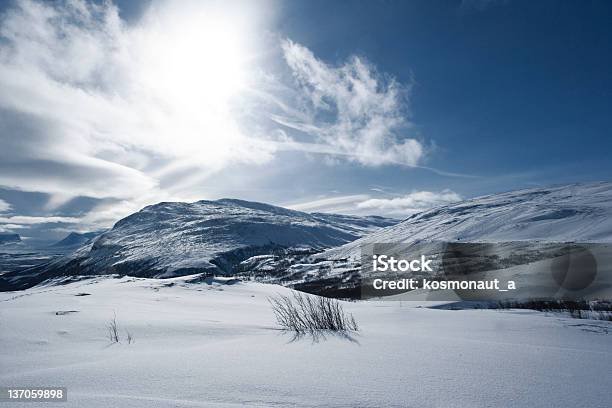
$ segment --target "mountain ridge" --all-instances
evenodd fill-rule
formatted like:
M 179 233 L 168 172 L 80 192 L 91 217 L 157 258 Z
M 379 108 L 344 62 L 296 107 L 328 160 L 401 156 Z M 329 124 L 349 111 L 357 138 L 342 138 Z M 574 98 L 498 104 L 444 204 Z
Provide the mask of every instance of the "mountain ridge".
M 114 226 L 68 256 L 56 259 L 45 265 L 16 273 L 1 275 L 5 287 L 23 287 L 20 283 L 26 277 L 27 284 L 59 276 L 80 275 L 117 274 L 148 277 L 170 277 L 196 273 L 231 274 L 234 267 L 247 258 L 261 254 L 284 253 L 312 253 L 349 242 L 382 227 L 391 225 L 399 220 L 377 217 L 364 217 L 330 214 L 311 214 L 261 203 L 232 199 L 224 199 L 215 201 L 203 200 L 191 203 L 177 202 L 162 202 L 148 206 L 116 222 Z
M 67 257 L 54 260 L 44 266 L 0 277 L 2 288 L 21 287 L 24 275 L 28 284 L 59 276 L 76 275 L 116 274 L 151 277 L 169 277 L 196 273 L 231 274 L 238 272 L 271 278 L 275 282 L 313 281 L 326 276 L 347 276 L 358 271 L 362 245 L 374 243 L 453 242 L 612 242 L 612 182 L 599 182 L 517 190 L 488 195 L 430 209 L 413 215 L 402 221 L 373 216 L 367 217 L 320 213 L 306 213 L 266 204 L 235 199 L 203 200 L 192 203 L 163 202 L 148 206 L 118 221 L 113 227 Z
M 66 237 L 50 245 L 51 248 L 67 248 L 81 246 L 85 244 L 99 235 L 103 233 L 103 231 L 96 231 L 81 233 L 73 231 L 69 233 Z
M 413 215 L 394 225 L 339 247 L 325 251 L 325 257 L 356 258 L 359 246 L 368 243 L 405 243 L 424 240 L 479 242 L 527 241 L 572 242 L 612 242 L 612 182 L 593 182 L 591 183 L 578 183 L 517 190 L 481 196 L 455 203 L 436 207 Z

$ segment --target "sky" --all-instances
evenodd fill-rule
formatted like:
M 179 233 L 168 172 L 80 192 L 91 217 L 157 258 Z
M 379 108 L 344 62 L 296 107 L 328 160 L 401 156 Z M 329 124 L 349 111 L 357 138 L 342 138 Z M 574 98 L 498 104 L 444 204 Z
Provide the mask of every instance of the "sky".
M 542 1 L 484 0 L 424 1 L 171 1 L 161 0 L 105 2 L 13 0 L 0 3 L 0 232 L 15 232 L 31 242 L 57 241 L 71 231 L 101 230 L 145 206 L 162 201 L 192 201 L 228 197 L 265 202 L 301 210 L 405 217 L 428 208 L 494 192 L 572 182 L 611 180 L 612 76 L 612 3 L 607 1 Z

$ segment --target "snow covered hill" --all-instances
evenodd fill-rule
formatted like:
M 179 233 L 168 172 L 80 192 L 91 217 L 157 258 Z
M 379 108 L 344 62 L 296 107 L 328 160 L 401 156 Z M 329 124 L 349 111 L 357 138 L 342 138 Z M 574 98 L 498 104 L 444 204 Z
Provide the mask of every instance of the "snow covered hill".
M 457 242 L 612 242 L 612 183 L 602 182 L 529 189 L 480 197 L 418 213 L 401 222 L 378 217 L 359 217 L 328 214 L 310 214 L 260 203 L 229 199 L 191 203 L 161 203 L 150 206 L 117 222 L 114 227 L 68 257 L 53 261 L 43 267 L 6 274 L 0 276 L 0 289 L 6 290 L 27 287 L 46 279 L 64 275 L 117 273 L 135 276 L 168 277 L 204 272 L 220 274 L 247 273 L 272 282 L 290 284 L 312 282 L 329 277 L 342 280 L 332 285 L 349 282 L 359 271 L 362 244 L 374 243 Z
M 119 273 L 133 276 L 168 277 L 200 272 L 231 273 L 234 266 L 250 256 L 263 254 L 295 252 L 308 253 L 344 244 L 376 230 L 394 224 L 397 220 L 380 217 L 360 217 L 329 214 L 310 214 L 265 204 L 232 199 L 223 199 L 215 201 L 201 201 L 193 203 L 173 202 L 164 202 L 149 206 L 117 222 L 112 229 L 99 236 L 90 244 L 79 249 L 68 257 L 61 258 L 41 267 L 0 276 L 0 288 L 5 290 L 23 288 L 55 276 Z
M 449 205 L 438 207 L 416 214 L 399 223 L 342 246 L 326 251 L 323 257 L 330 259 L 357 259 L 360 255 L 361 245 L 369 243 L 408 243 L 422 241 L 463 242 L 499 242 L 522 241 L 571 242 L 593 242 L 608 243 L 612 242 L 612 182 L 601 182 L 528 189 L 480 197 Z
M 298 289 L 328 296 L 362 298 L 362 283 L 372 277 L 370 264 L 362 264 L 362 251 L 370 252 L 375 244 L 388 244 L 400 252 L 409 247 L 416 251 L 432 255 L 436 266 L 434 273 L 426 276 L 445 278 L 441 264 L 452 257 L 455 263 L 467 260 L 447 252 L 448 245 L 455 249 L 464 244 L 495 243 L 486 248 L 495 251 L 499 265 L 516 266 L 517 270 L 509 269 L 505 275 L 516 275 L 531 285 L 536 273 L 550 275 L 551 259 L 563 260 L 569 251 L 567 242 L 600 245 L 612 242 L 612 183 L 599 182 L 529 189 L 485 196 L 435 208 L 416 214 L 395 225 L 379 230 L 362 238 L 308 257 L 304 257 L 288 265 L 282 260 L 257 260 L 256 276 L 269 282 L 280 282 Z M 611 254 L 608 246 L 602 245 L 600 253 L 598 278 L 612 279 L 612 270 L 608 259 Z M 476 270 L 489 270 L 487 254 L 483 253 L 472 260 Z M 523 295 L 529 292 L 524 288 Z

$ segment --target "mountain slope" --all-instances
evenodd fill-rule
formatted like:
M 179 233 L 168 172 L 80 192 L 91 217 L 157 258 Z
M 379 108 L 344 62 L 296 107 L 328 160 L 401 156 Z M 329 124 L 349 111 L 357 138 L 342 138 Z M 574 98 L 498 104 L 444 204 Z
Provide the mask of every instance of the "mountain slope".
M 46 265 L 17 273 L 1 275 L 0 289 L 23 288 L 53 277 L 71 275 L 120 273 L 133 276 L 166 277 L 202 272 L 219 273 L 232 273 L 234 266 L 250 256 L 275 253 L 309 253 L 344 244 L 383 227 L 391 225 L 398 221 L 380 217 L 357 217 L 328 214 L 310 214 L 265 204 L 232 199 L 223 199 L 215 201 L 201 201 L 193 203 L 164 202 L 149 206 L 117 222 L 112 229 L 100 235 L 90 244 L 79 249 L 69 256 L 53 261 Z
M 343 285 L 359 273 L 362 244 L 380 243 L 449 242 L 612 242 L 612 183 L 587 183 L 515 191 L 476 198 L 418 213 L 401 222 L 377 217 L 356 217 L 327 214 L 310 214 L 264 204 L 229 199 L 191 203 L 161 203 L 148 207 L 117 222 L 113 228 L 100 236 L 90 245 L 81 248 L 69 257 L 53 261 L 43 267 L 1 275 L 0 289 L 23 288 L 53 277 L 71 275 L 117 273 L 138 276 L 168 277 L 200 272 L 221 273 L 248 273 L 261 278 L 286 284 L 310 282 L 320 286 L 319 280 L 331 277 Z
M 245 260 L 245 264 L 257 264 L 252 273 L 259 278 L 272 283 L 280 283 L 308 292 L 333 297 L 362 298 L 367 280 L 373 277 L 370 263 L 362 264 L 362 255 L 372 253 L 375 244 L 391 244 L 385 246 L 401 253 L 410 247 L 414 250 L 432 254 L 436 268 L 429 277 L 440 278 L 439 274 L 445 271 L 441 264 L 447 254 L 462 266 L 467 259 L 478 270 L 487 267 L 486 252 L 470 259 L 469 248 L 480 248 L 473 243 L 488 243 L 481 247 L 493 251 L 500 267 L 520 266 L 522 275 L 528 282 L 535 273 L 550 273 L 545 260 L 561 256 L 569 249 L 568 242 L 580 244 L 591 243 L 599 248 L 607 248 L 606 244 L 612 242 L 612 183 L 601 182 L 528 189 L 480 197 L 449 205 L 437 207 L 414 215 L 401 222 L 346 244 L 288 263 L 281 260 Z M 610 276 L 603 268 L 597 272 L 602 280 Z M 453 253 L 458 248 L 468 252 Z M 530 266 L 533 261 L 544 263 Z M 605 249 L 605 257 L 611 253 Z M 610 264 L 604 258 L 603 265 Z
M 248 254 L 267 253 L 272 249 L 289 248 L 322 249 L 344 244 L 380 227 L 390 225 L 392 221 L 380 218 L 366 221 L 358 217 L 349 217 L 340 221 L 327 216 L 323 217 L 259 203 L 228 199 L 214 201 L 201 201 L 194 203 L 161 203 L 148 207 L 116 223 L 114 227 L 95 241 L 86 259 L 82 264 L 87 269 L 98 271 L 119 271 L 136 275 L 141 274 L 171 276 L 197 271 L 230 271 L 232 262 Z
M 558 242 L 612 242 L 612 182 L 601 182 L 558 186 L 547 188 L 534 188 L 484 196 L 449 205 L 438 207 L 416 214 L 397 224 L 337 248 L 326 251 L 323 257 L 331 259 L 349 258 L 356 259 L 360 256 L 360 245 L 370 243 L 407 243 L 420 241 L 471 242 L 537 241 Z
M 72 232 L 67 236 L 61 240 L 51 245 L 50 247 L 55 248 L 70 248 L 79 247 L 87 243 L 102 233 L 99 231 L 95 231 L 91 232 L 82 233 Z

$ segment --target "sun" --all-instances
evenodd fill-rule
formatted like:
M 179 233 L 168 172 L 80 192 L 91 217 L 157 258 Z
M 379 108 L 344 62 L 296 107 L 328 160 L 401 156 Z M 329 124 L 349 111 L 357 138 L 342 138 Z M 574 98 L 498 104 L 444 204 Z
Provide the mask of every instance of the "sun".
M 231 157 L 233 151 L 245 144 L 232 110 L 232 104 L 239 100 L 251 82 L 247 65 L 254 50 L 250 23 L 255 18 L 241 10 L 223 7 L 218 3 L 211 4 L 198 2 L 187 7 L 183 2 L 178 8 L 167 4 L 163 10 L 153 9 L 134 30 L 132 37 L 135 63 L 130 69 L 137 84 L 135 88 L 138 99 L 145 108 L 155 108 L 143 114 L 152 130 L 148 137 L 161 145 L 163 152 L 181 158 L 184 164 L 205 161 L 209 164 Z
M 225 102 L 244 87 L 246 82 L 245 63 L 248 52 L 245 42 L 247 35 L 233 20 L 232 16 L 217 10 L 204 9 L 196 12 L 183 9 L 181 16 L 170 15 L 152 24 L 148 24 L 139 48 L 142 52 L 143 63 L 141 77 L 147 86 L 157 91 L 171 102 L 182 108 L 200 104 Z

